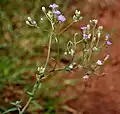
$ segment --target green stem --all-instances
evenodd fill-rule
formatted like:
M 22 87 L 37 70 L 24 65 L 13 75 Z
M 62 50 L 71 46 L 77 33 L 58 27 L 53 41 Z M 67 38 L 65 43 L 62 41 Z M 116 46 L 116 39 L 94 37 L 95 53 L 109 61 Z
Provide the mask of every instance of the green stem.
M 54 27 L 52 21 L 51 23 L 52 27 L 52 31 L 50 37 L 48 51 L 48 53 L 45 65 L 44 69 L 45 67 L 45 70 L 47 66 L 49 61 L 50 55 L 50 51 L 52 39 L 52 36 L 54 31 Z M 23 108 L 19 113 L 19 114 L 23 114 L 29 105 L 33 98 L 33 97 L 29 97 L 29 98 L 26 104 Z M 32 91 L 32 95 L 34 96 L 35 93 L 38 88 L 39 83 L 38 80 L 34 86 L 33 90 Z
M 90 46 L 90 51 L 88 59 L 88 65 L 89 63 L 89 62 L 91 59 L 93 51 L 94 42 L 95 30 L 96 24 L 93 28 L 92 39 Z
M 44 68 L 46 69 L 47 66 L 49 61 L 50 55 L 51 46 L 53 33 L 54 31 L 54 27 L 52 21 L 51 23 L 52 29 L 49 41 L 48 52 L 46 62 Z
M 29 97 L 28 101 L 27 102 L 21 111 L 19 111 L 19 114 L 23 114 L 28 107 L 33 98 L 34 95 L 39 86 L 39 82 L 37 81 L 34 86 L 32 92 L 32 97 Z
M 23 114 L 32 100 L 32 97 L 30 97 L 23 109 L 19 112 L 19 114 Z

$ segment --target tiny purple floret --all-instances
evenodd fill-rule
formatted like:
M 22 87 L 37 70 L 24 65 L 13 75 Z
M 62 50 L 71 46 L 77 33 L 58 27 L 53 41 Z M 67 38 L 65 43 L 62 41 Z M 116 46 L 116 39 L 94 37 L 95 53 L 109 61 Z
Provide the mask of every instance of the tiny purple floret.
M 58 18 L 58 21 L 62 22 L 66 21 L 66 18 L 62 15 L 60 15 L 56 18 Z
M 86 39 L 88 39 L 88 35 L 87 34 L 83 34 L 83 38 Z
M 112 42 L 108 41 L 105 43 L 109 46 L 112 45 Z
M 106 39 L 104 40 L 108 40 L 110 35 L 108 34 L 106 34 Z
M 88 27 L 84 26 L 80 28 L 83 30 L 86 30 L 87 28 Z
M 56 10 L 52 12 L 55 14 L 58 15 L 62 14 L 61 13 L 61 12 L 57 10 Z
M 49 5 L 49 7 L 54 9 L 58 7 L 58 4 L 57 6 L 54 2 L 53 4 Z
M 36 21 L 32 21 L 32 24 L 35 25 L 37 24 Z

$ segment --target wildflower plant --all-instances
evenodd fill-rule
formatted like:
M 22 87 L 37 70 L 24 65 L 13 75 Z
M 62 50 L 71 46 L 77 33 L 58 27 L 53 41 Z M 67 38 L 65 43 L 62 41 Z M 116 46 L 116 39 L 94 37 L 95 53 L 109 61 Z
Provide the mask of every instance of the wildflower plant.
M 58 57 L 59 55 L 59 39 L 61 35 L 62 34 L 73 24 L 83 19 L 79 10 L 76 10 L 71 23 L 68 26 L 58 33 L 56 32 L 57 26 L 61 23 L 63 23 L 68 20 L 66 18 L 59 9 L 59 6 L 54 3 L 50 5 L 49 6 L 49 10 L 45 10 L 47 9 L 44 7 L 42 7 L 42 10 L 51 25 L 51 31 L 49 36 L 49 40 L 47 56 L 46 61 L 44 65 L 37 68 L 38 73 L 36 75 L 36 82 L 33 87 L 32 90 L 32 92 L 27 92 L 27 93 L 29 96 L 29 98 L 25 106 L 23 107 L 20 105 L 21 101 L 17 101 L 16 103 L 11 103 L 14 104 L 16 106 L 19 112 L 19 114 L 23 114 L 31 102 L 34 97 L 36 92 L 41 86 L 45 79 L 49 78 L 50 74 L 55 72 L 58 71 L 69 71 L 75 69 L 73 68 L 78 68 L 78 70 L 80 65 L 84 70 L 84 68 L 87 69 L 83 77 L 82 75 L 83 80 L 84 80 L 88 79 L 90 75 L 96 74 L 97 70 L 103 66 L 105 62 L 109 59 L 110 55 L 108 53 L 106 56 L 103 60 L 99 60 L 93 61 L 94 55 L 99 54 L 101 50 L 104 46 L 109 46 L 113 43 L 109 40 L 109 34 L 106 34 L 106 36 L 102 36 L 103 26 L 98 26 L 98 20 L 94 19 L 92 20 L 85 26 L 80 27 L 80 30 L 82 34 L 78 33 L 74 33 L 73 39 L 69 41 L 68 42 L 66 45 L 66 49 L 63 54 L 66 56 L 70 56 L 70 62 L 65 67 L 61 68 L 57 68 L 57 61 L 59 60 L 56 60 L 56 63 L 52 69 L 50 70 L 46 69 L 48 68 L 48 64 L 50 60 L 51 48 L 51 46 L 53 39 L 57 42 L 56 43 L 58 50 Z M 26 23 L 28 25 L 32 27 L 40 28 L 37 23 L 38 22 L 34 21 L 31 17 L 28 17 Z M 82 46 L 82 54 L 80 55 L 80 59 L 77 59 L 76 54 L 76 49 L 78 48 L 78 44 Z M 104 43 L 102 42 L 101 44 L 101 38 L 104 37 Z M 77 37 L 80 37 L 80 40 L 77 40 Z

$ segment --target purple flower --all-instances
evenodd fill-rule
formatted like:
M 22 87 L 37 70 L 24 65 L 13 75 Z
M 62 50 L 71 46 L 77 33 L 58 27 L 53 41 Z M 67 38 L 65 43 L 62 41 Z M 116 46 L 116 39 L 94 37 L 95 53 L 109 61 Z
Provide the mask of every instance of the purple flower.
M 84 26 L 80 28 L 83 30 L 86 30 L 87 28 L 88 27 Z
M 106 34 L 106 39 L 104 40 L 108 40 L 110 35 L 108 34 Z
M 38 24 L 36 22 L 36 21 L 33 20 L 31 23 L 34 25 Z
M 100 66 L 103 65 L 103 62 L 100 60 L 99 60 L 95 63 L 98 63 L 96 64 Z
M 66 19 L 62 14 L 57 17 L 58 19 L 58 21 L 62 22 L 66 21 Z
M 109 46 L 112 45 L 112 42 L 108 41 L 105 43 Z
M 88 35 L 87 34 L 83 34 L 83 39 L 88 39 Z
M 49 7 L 53 9 L 57 8 L 59 6 L 54 3 L 52 4 L 50 4 Z
M 52 12 L 55 14 L 58 15 L 62 14 L 61 13 L 61 12 L 57 10 L 56 10 Z

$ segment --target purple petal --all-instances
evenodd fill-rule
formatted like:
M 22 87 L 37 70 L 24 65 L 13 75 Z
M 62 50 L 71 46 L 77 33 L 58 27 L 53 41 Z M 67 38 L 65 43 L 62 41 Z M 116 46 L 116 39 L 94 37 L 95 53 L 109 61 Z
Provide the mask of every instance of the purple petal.
M 80 28 L 83 30 L 86 30 L 87 28 L 88 27 L 84 26 Z
M 63 15 L 59 15 L 58 17 L 58 21 L 62 22 L 66 21 L 66 19 Z
M 57 10 L 56 10 L 52 12 L 55 14 L 58 15 L 62 14 L 61 13 L 61 12 Z
M 86 39 L 88 39 L 88 35 L 87 34 L 83 34 L 83 38 Z
M 106 34 L 106 40 L 108 40 L 110 35 L 108 34 Z
M 105 43 L 110 46 L 111 44 L 112 46 L 112 42 L 108 41 Z
M 32 21 L 32 24 L 35 25 L 37 24 L 36 21 Z
M 58 4 L 57 6 L 54 2 L 53 4 L 49 5 L 49 7 L 54 9 L 58 7 Z

